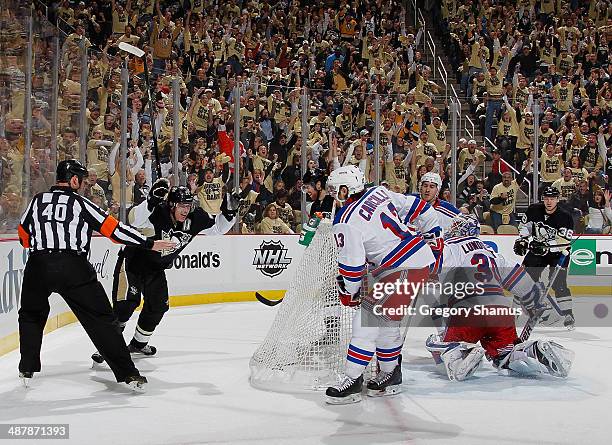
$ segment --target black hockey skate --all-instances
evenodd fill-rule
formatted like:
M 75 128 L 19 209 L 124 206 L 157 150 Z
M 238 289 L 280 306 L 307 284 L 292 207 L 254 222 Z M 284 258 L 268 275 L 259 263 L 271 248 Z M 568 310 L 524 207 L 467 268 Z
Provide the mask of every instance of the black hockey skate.
M 27 388 L 30 386 L 30 382 L 33 376 L 33 372 L 19 372 L 19 377 L 24 387 Z
M 96 364 L 101 364 L 105 362 L 105 360 L 102 356 L 98 351 L 95 351 L 91 356 L 92 362 L 93 360 L 92 367 L 92 368 L 95 367 Z
M 157 350 L 154 346 L 151 346 L 147 344 L 146 345 L 142 347 L 137 347 L 139 346 L 132 344 L 134 343 L 130 343 L 128 346 L 130 353 L 135 354 L 142 354 L 146 356 L 152 356 L 156 354 Z
M 402 375 L 400 363 L 399 365 L 398 363 L 392 372 L 388 372 L 380 371 L 375 378 L 374 378 L 367 383 L 367 392 L 368 396 L 374 397 L 394 395 L 401 392 Z
M 125 383 L 135 392 L 141 393 L 145 392 L 145 387 L 148 382 L 147 381 L 146 377 L 142 376 L 131 376 L 126 378 Z
M 328 387 L 326 391 L 326 403 L 336 405 L 340 405 L 360 402 L 362 399 L 361 393 L 363 385 L 363 376 L 359 376 L 357 379 L 353 379 L 347 376 L 345 376 L 342 382 L 335 386 Z

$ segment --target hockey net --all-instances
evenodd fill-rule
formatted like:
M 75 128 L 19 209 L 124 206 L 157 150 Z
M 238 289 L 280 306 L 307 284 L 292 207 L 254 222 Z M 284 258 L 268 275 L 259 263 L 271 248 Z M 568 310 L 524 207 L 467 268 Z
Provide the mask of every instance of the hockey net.
M 311 243 L 306 249 L 297 270 L 271 327 L 264 341 L 252 356 L 250 363 L 251 376 L 250 381 L 254 387 L 275 391 L 295 392 L 313 390 L 321 390 L 336 383 L 343 373 L 347 349 L 351 335 L 351 324 L 355 309 L 342 306 L 339 302 L 336 280 L 337 270 L 337 250 L 332 231 L 332 222 L 325 218 L 319 225 Z

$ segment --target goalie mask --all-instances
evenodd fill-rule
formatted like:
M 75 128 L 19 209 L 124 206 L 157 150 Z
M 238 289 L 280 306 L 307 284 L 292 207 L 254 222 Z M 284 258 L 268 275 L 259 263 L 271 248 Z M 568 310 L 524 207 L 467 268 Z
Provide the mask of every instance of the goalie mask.
M 452 222 L 448 230 L 444 234 L 444 238 L 451 238 L 469 236 L 478 236 L 480 233 L 480 224 L 476 216 L 472 215 L 460 214 L 453 218 Z
M 352 195 L 363 191 L 365 187 L 365 177 L 362 171 L 356 166 L 352 165 L 341 167 L 331 172 L 327 180 L 326 187 L 333 198 L 338 199 L 338 193 L 343 185 L 348 189 L 347 198 Z

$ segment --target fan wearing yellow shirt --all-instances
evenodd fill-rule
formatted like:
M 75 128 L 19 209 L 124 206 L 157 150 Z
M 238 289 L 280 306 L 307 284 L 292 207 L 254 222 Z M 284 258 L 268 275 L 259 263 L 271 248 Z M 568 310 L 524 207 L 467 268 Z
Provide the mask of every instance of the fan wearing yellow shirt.
M 544 152 L 541 154 L 539 166 L 540 168 L 540 191 L 550 186 L 562 176 L 563 162 L 561 153 L 556 153 L 554 145 L 550 143 L 546 145 Z
M 560 201 L 568 201 L 572 195 L 576 190 L 576 182 L 574 181 L 572 169 L 568 167 L 563 170 L 563 176 L 555 181 L 551 186 L 554 187 L 560 192 Z
M 488 96 L 485 121 L 485 136 L 490 139 L 492 139 L 492 129 L 494 116 L 496 116 L 501 108 L 502 104 L 502 98 L 504 94 L 503 80 L 506 74 L 509 59 L 507 55 L 503 61 L 499 70 L 494 66 L 489 65 L 484 58 L 480 61 L 484 69 L 485 65 L 488 69 L 484 74 L 485 78 L 486 89 Z
M 513 108 L 508 101 L 507 96 L 503 96 L 503 100 L 505 105 L 505 110 L 502 114 L 501 118 L 498 123 L 496 142 L 497 147 L 501 150 L 505 159 L 513 161 L 516 153 L 516 143 L 519 136 L 519 127 L 518 120 L 521 118 L 520 111 Z
M 556 102 L 556 108 L 560 118 L 562 116 L 567 112 L 570 111 L 570 107 L 572 106 L 572 102 L 574 89 L 574 85 L 568 82 L 568 76 L 563 76 L 558 84 L 553 87 L 551 91 L 552 95 Z
M 511 171 L 507 171 L 502 174 L 502 182 L 494 186 L 492 190 L 490 202 L 491 206 L 490 212 L 492 223 L 492 227 L 496 230 L 501 224 L 508 224 L 517 226 L 517 222 L 515 210 L 516 199 L 519 188 L 517 181 L 513 179 L 513 175 Z
M 224 164 L 224 171 L 222 177 L 214 177 L 213 169 L 208 167 L 204 169 L 204 181 L 196 185 L 193 191 L 197 193 L 200 206 L 211 215 L 216 215 L 222 212 L 220 209 L 223 199 L 223 188 L 229 177 L 229 171 L 228 164 Z

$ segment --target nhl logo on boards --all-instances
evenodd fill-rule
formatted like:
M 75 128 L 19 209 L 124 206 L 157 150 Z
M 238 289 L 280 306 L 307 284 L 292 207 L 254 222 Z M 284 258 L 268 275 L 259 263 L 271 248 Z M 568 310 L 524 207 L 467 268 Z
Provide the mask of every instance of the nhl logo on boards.
M 287 257 L 287 253 L 288 251 L 280 241 L 262 241 L 260 247 L 255 249 L 255 255 L 253 261 L 253 265 L 265 275 L 271 278 L 280 274 L 291 264 L 291 258 Z

